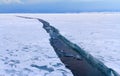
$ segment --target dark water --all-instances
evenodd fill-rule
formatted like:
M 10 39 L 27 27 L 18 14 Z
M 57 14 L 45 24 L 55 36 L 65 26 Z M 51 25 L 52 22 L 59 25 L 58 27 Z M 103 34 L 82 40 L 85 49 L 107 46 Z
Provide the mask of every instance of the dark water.
M 71 55 L 71 54 L 75 56 L 76 55 L 78 54 L 73 50 L 61 40 L 58 38 L 54 39 L 49 40 L 51 41 L 51 44 L 58 55 L 63 63 L 65 64 L 67 68 L 71 70 L 74 75 L 75 76 L 105 76 L 103 73 L 88 63 L 85 59 L 81 57 L 81 59 L 76 59 L 75 57 L 65 56 L 63 55 L 66 54 L 66 53 Z M 63 50 L 62 51 L 62 52 L 59 51 Z

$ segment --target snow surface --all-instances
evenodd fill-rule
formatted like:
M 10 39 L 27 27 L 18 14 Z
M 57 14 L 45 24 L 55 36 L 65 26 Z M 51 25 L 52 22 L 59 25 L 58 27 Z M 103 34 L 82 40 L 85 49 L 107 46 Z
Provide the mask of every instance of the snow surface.
M 79 14 L 42 14 L 30 15 L 26 15 L 26 16 L 42 18 L 42 19 L 46 20 L 51 23 L 51 25 L 59 29 L 62 34 L 63 35 L 71 41 L 77 44 L 88 52 L 101 61 L 107 66 L 110 68 L 112 68 L 119 73 L 120 73 L 120 13 L 81 13 Z
M 26 19 L 24 19 L 16 17 L 16 15 L 12 14 L 1 14 L 0 17 L 0 76 L 73 76 L 70 70 L 66 69 L 64 64 L 60 61 L 58 57 L 49 43 L 49 36 L 46 32 L 42 27 L 42 24 L 36 20 L 30 19 L 32 20 Z

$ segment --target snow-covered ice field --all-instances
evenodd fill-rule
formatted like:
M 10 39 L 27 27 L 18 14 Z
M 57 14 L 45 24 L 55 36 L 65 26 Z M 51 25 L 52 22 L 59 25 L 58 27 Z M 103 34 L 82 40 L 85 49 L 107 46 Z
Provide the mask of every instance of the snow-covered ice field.
M 42 24 L 36 20 L 32 19 L 33 20 L 22 19 L 14 16 L 18 15 L 21 16 L 35 17 L 43 19 L 49 22 L 50 22 L 50 24 L 58 29 L 59 29 L 60 33 L 68 39 L 73 42 L 77 44 L 91 54 L 96 58 L 103 62 L 104 64 L 110 68 L 112 68 L 119 73 L 120 73 L 120 45 L 120 13 L 81 13 L 79 14 L 13 14 L 9 15 L 3 14 L 5 15 L 0 14 L 0 64 L 0 68 L 1 74 L 7 74 L 9 75 L 13 73 L 19 76 L 23 76 L 20 74 L 29 74 L 29 76 L 33 76 L 33 74 L 40 76 L 40 75 L 43 76 L 43 74 L 47 74 L 47 76 L 62 76 L 62 74 L 67 74 L 67 76 L 72 76 L 71 72 L 67 69 L 64 66 L 60 61 L 52 48 L 49 43 L 49 37 L 48 35 L 42 27 Z M 43 66 L 43 68 L 42 69 L 34 67 L 30 66 L 33 65 Z M 46 66 L 48 70 L 43 69 Z M 52 72 L 50 71 L 53 70 Z
M 19 18 L 12 14 L 10 15 L 5 14 L 1 14 L 0 17 L 0 76 L 73 76 L 70 70 L 66 69 L 64 65 L 59 59 L 53 49 L 49 43 L 49 36 L 46 32 L 42 27 L 42 24 L 40 23 L 36 20 L 30 20 Z
M 95 57 L 101 61 L 107 66 L 110 68 L 112 68 L 119 73 L 120 73 L 120 39 L 120 13 L 82 13 L 78 14 L 45 14 L 27 15 L 21 15 L 24 16 L 36 17 L 41 18 L 51 23 L 51 25 L 59 29 L 60 33 L 68 39 L 73 42 L 79 45 L 80 47 L 84 49 Z

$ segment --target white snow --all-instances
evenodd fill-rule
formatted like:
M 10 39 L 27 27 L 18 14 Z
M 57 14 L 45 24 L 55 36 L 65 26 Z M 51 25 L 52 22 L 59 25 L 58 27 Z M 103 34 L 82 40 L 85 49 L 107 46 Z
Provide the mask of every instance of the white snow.
M 28 19 L 24 19 L 16 17 L 14 14 L 1 14 L 0 17 L 0 76 L 66 76 L 73 76 L 70 70 L 66 69 L 64 64 L 60 61 L 53 49 L 49 43 L 49 36 L 46 32 L 42 27 L 42 24 L 37 21 L 38 20 Z M 37 66 L 39 67 L 34 67 Z
M 112 68 L 119 73 L 120 73 L 120 13 L 81 13 L 79 14 L 42 14 L 30 15 L 26 15 L 26 16 L 42 18 L 42 19 L 46 20 L 51 23 L 51 25 L 59 29 L 62 34 L 63 35 L 71 41 L 77 44 L 88 52 L 101 61 L 107 66 L 110 68 Z

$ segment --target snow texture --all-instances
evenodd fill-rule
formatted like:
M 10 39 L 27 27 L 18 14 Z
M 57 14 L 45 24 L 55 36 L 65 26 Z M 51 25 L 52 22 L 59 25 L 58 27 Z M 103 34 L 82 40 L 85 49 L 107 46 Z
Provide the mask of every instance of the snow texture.
M 42 27 L 42 24 L 36 20 L 32 19 L 24 19 L 16 17 L 16 15 L 21 15 L 19 14 L 1 14 L 0 17 L 0 76 L 73 76 L 70 70 L 68 70 L 62 62 L 61 62 L 51 46 L 49 42 L 49 36 L 46 32 Z M 31 16 L 30 14 L 29 16 Z

